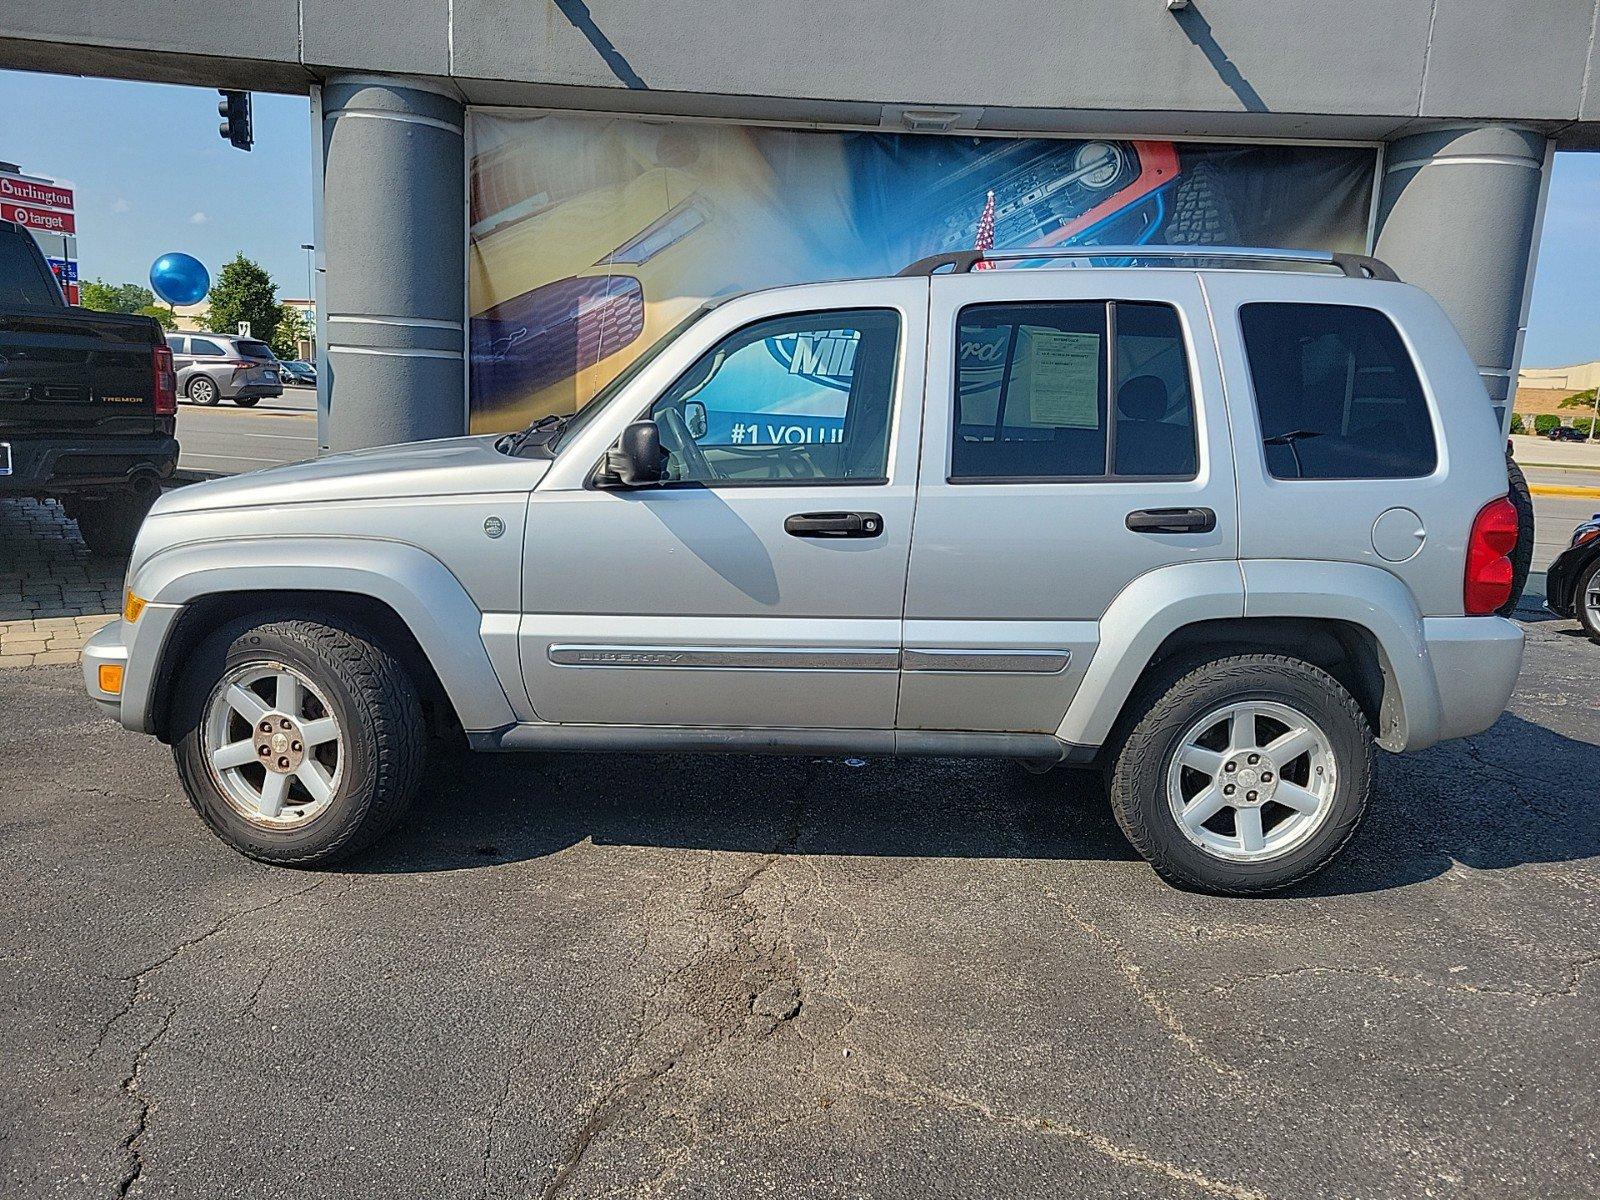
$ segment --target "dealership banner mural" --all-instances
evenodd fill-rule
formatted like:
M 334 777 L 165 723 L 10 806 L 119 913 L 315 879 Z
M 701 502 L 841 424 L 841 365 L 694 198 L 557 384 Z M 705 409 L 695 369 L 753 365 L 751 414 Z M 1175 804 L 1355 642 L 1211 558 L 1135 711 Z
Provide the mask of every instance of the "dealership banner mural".
M 787 130 L 692 122 L 473 111 L 468 122 L 471 180 L 469 282 L 472 428 L 480 433 L 518 428 L 543 414 L 571 412 L 706 299 L 742 290 L 808 281 L 893 273 L 920 256 L 955 249 L 1077 245 L 1235 244 L 1365 251 L 1376 158 L 1372 148 L 949 136 Z M 796 347 L 773 345 L 771 355 L 795 357 Z

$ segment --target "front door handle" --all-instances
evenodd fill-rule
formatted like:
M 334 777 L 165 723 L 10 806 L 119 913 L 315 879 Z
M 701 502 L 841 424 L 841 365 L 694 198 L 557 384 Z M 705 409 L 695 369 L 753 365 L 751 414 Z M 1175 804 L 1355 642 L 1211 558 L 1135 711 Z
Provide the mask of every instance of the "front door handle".
M 1130 531 L 1154 533 L 1208 533 L 1216 528 L 1216 513 L 1208 508 L 1192 507 L 1188 508 L 1168 508 L 1139 510 L 1129 513 L 1126 519 L 1126 526 Z
M 881 514 L 869 512 L 820 512 L 790 515 L 784 522 L 784 530 L 792 536 L 808 538 L 871 538 L 881 535 L 884 525 Z

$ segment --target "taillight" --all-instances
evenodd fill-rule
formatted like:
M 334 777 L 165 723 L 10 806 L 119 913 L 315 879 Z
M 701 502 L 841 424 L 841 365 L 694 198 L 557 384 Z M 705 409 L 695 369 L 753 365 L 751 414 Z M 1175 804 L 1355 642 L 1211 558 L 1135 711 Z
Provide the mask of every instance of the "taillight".
M 152 367 L 152 392 L 155 415 L 175 415 L 177 404 L 173 355 L 169 347 L 164 344 L 153 348 Z
M 1502 497 L 1489 503 L 1476 516 L 1468 539 L 1464 585 L 1464 610 L 1467 615 L 1490 615 L 1504 605 L 1511 595 L 1513 572 L 1510 555 L 1516 546 L 1519 532 L 1517 511 L 1507 497 Z

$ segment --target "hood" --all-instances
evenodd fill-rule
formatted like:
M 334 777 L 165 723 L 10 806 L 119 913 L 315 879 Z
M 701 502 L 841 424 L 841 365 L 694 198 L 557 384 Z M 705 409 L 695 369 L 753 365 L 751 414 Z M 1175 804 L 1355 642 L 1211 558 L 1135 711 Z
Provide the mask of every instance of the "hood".
M 548 460 L 512 457 L 500 453 L 493 446 L 499 435 L 483 435 L 411 443 L 347 452 L 170 490 L 163 495 L 151 513 L 158 515 L 243 507 L 337 501 L 455 495 L 531 489 L 549 468 Z

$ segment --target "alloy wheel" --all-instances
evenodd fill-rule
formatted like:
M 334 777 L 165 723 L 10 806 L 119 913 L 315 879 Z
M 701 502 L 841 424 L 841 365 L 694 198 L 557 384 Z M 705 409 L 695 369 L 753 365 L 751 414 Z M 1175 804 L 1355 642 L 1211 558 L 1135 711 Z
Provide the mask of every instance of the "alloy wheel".
M 1328 736 L 1310 717 L 1283 703 L 1246 699 L 1220 706 L 1191 723 L 1180 737 L 1167 771 L 1167 798 L 1172 815 L 1185 837 L 1210 855 L 1231 861 L 1264 862 L 1274 860 L 1302 845 L 1327 820 L 1337 785 L 1336 759 Z
M 252 823 L 280 831 L 301 827 L 315 820 L 331 804 L 342 779 L 346 755 L 344 734 L 324 693 L 301 672 L 282 663 L 252 663 L 231 669 L 219 682 L 207 702 L 200 749 L 222 795 L 241 816 Z

